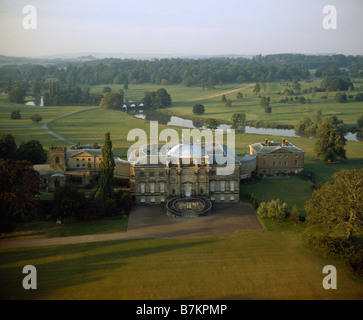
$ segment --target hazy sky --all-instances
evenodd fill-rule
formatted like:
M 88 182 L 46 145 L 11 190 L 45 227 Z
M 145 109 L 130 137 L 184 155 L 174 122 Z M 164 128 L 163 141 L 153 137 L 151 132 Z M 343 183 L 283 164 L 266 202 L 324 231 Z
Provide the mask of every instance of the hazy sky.
M 363 54 L 363 0 L 184 0 L 104 0 L 100 1 L 84 0 L 0 0 L 0 54 L 31 57 L 78 52 L 160 54 L 256 54 L 285 53 L 324 53 Z M 322 23 L 324 16 L 322 8 L 327 5 L 335 5 L 337 13 L 337 29 L 324 30 Z M 33 5 L 36 9 L 36 29 L 24 29 L 23 19 L 28 15 L 22 12 L 25 5 Z

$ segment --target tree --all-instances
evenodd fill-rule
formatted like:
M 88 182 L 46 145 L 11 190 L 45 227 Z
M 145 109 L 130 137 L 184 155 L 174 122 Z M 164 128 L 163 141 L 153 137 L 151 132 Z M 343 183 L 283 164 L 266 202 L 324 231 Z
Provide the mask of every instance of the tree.
M 170 106 L 172 102 L 171 99 L 171 97 L 164 88 L 161 88 L 156 91 L 155 100 L 157 108 L 158 107 L 163 107 Z
M 13 229 L 13 225 L 14 219 L 21 219 L 27 216 L 35 214 L 36 202 L 33 200 L 35 195 L 39 193 L 40 178 L 38 172 L 36 172 L 31 164 L 25 161 L 17 161 L 10 159 L 0 159 L 0 223 L 0 232 L 11 232 Z
M 200 104 L 197 104 L 193 106 L 193 113 L 197 115 L 201 115 L 204 114 L 205 110 L 204 106 Z
M 262 97 L 260 103 L 261 106 L 265 108 L 269 106 L 269 102 L 268 98 L 264 97 Z
M 172 102 L 171 97 L 164 88 L 160 88 L 155 92 L 145 92 L 142 101 L 143 104 L 148 108 L 154 109 L 159 107 L 163 107 L 170 106 Z
M 261 88 L 259 83 L 256 83 L 254 88 L 253 91 L 256 95 L 257 94 L 260 92 Z
M 363 101 L 363 93 L 357 93 L 356 96 L 356 100 L 359 101 Z
M 12 110 L 10 117 L 12 119 L 17 119 L 15 120 L 20 119 L 21 119 L 21 117 L 20 110 L 14 110 L 13 112 Z
M 10 102 L 17 103 L 24 103 L 24 98 L 26 93 L 22 86 L 18 84 L 16 84 L 8 93 L 8 98 Z
M 103 97 L 100 103 L 100 105 L 106 107 L 106 109 L 120 109 L 122 106 L 124 102 L 124 97 L 123 92 L 121 93 L 105 92 L 103 95 Z
M 40 95 L 41 91 L 41 87 L 42 87 L 41 83 L 39 79 L 34 79 L 36 80 L 33 80 L 32 84 L 31 91 L 33 95 Z
M 14 137 L 10 134 L 1 134 L 0 137 L 0 158 L 3 159 L 15 159 L 16 155 L 17 147 Z
M 243 99 L 243 96 L 241 92 L 238 92 L 237 95 L 237 99 Z
M 354 169 L 350 170 L 344 169 L 333 175 L 334 181 L 328 181 L 319 189 L 314 191 L 312 198 L 305 203 L 305 209 L 307 213 L 307 217 L 306 221 L 311 225 L 320 225 L 326 227 L 331 231 L 338 227 L 344 227 L 346 234 L 346 239 L 350 240 L 353 234 L 360 236 L 363 230 L 363 169 Z
M 299 221 L 299 214 L 298 209 L 296 205 L 294 205 L 290 214 L 290 220 L 295 223 L 295 226 Z
M 232 105 L 232 102 L 229 98 L 226 102 L 226 106 L 229 107 L 233 106 Z
M 335 96 L 335 101 L 338 103 L 343 103 L 347 101 L 347 96 L 344 92 L 343 94 L 339 92 L 337 92 Z
M 205 124 L 207 128 L 207 129 L 214 130 L 218 128 L 219 124 L 219 122 L 215 119 L 209 118 L 205 120 Z
M 363 128 L 363 114 L 362 114 L 358 116 L 357 122 L 358 128 Z
M 346 159 L 346 151 L 344 148 L 346 141 L 344 134 L 343 127 L 343 123 L 339 121 L 335 115 L 331 117 L 327 118 L 319 125 L 317 132 L 315 144 L 314 149 L 319 159 L 323 161 L 333 162 L 340 158 Z
M 41 121 L 42 121 L 42 117 L 38 114 L 35 114 L 31 116 L 31 120 L 35 123 L 37 123 Z
M 104 144 L 102 150 L 102 160 L 100 164 L 100 168 L 101 168 L 99 184 L 98 197 L 101 201 L 107 201 L 108 199 L 112 199 L 113 195 L 114 178 L 113 177 L 114 173 L 115 163 L 113 156 L 112 149 L 112 142 L 110 139 L 110 133 L 105 133 L 105 139 Z
M 221 98 L 222 103 L 226 103 L 227 100 L 225 95 L 223 94 Z
M 29 141 L 21 143 L 17 151 L 17 158 L 20 160 L 26 160 L 34 164 L 42 164 L 46 162 L 47 160 L 47 153 L 43 148 L 42 144 L 37 140 L 29 140 Z
M 58 187 L 54 192 L 53 203 L 54 204 L 52 214 L 58 219 L 74 218 L 80 221 L 85 205 L 85 198 L 84 194 L 80 192 L 75 184 L 71 183 L 67 183 L 62 186 Z
M 129 89 L 128 85 L 129 85 L 127 77 L 124 82 L 123 89 L 124 90 L 128 90 Z
M 354 89 L 354 85 L 348 77 L 333 77 L 325 76 L 320 85 L 320 89 L 321 88 L 328 91 L 347 90 L 350 86 L 353 90 Z
M 245 113 L 234 113 L 231 118 L 232 126 L 237 127 L 239 125 L 243 125 L 246 120 L 246 116 Z
M 272 108 L 270 106 L 266 106 L 268 107 L 265 107 L 265 113 L 271 113 L 272 112 Z

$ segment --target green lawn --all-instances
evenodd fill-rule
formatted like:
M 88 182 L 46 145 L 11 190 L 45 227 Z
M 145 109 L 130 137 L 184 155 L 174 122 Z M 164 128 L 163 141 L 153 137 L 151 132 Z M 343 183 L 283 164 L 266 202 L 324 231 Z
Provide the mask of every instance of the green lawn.
M 128 217 L 115 216 L 91 221 L 85 221 L 66 224 L 58 224 L 54 221 L 33 220 L 16 224 L 16 228 L 14 232 L 7 234 L 0 234 L 0 240 L 13 240 L 22 239 L 43 238 L 62 237 L 95 234 L 106 234 L 111 233 L 126 232 L 127 228 Z
M 74 245 L 0 250 L 0 272 L 0 299 L 363 299 L 363 283 L 350 277 L 342 263 L 317 257 L 301 246 L 301 233 L 296 231 L 256 231 L 254 232 L 242 232 L 227 236 L 214 238 L 179 240 L 152 240 L 114 241 Z M 38 285 L 37 290 L 24 290 L 21 285 L 23 277 L 22 268 L 29 263 L 37 268 Z M 322 281 L 325 276 L 322 272 L 323 266 L 333 264 L 337 269 L 337 290 L 325 290 L 322 286 Z
M 259 199 L 257 200 L 266 202 L 273 199 L 279 199 L 281 203 L 286 202 L 288 206 L 288 210 L 291 210 L 294 205 L 296 205 L 299 211 L 300 215 L 304 215 L 304 203 L 311 197 L 313 190 L 313 183 L 307 180 L 303 180 L 298 177 L 290 177 L 286 179 L 266 179 L 262 181 L 255 181 L 241 184 L 241 196 L 244 197 L 246 193 L 254 194 Z

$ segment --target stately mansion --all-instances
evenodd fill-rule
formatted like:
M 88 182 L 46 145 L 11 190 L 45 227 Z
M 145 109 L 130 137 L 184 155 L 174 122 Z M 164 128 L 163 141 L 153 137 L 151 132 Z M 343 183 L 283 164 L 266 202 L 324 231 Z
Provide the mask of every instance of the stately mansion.
M 240 198 L 240 181 L 249 177 L 254 170 L 263 175 L 277 175 L 281 173 L 297 172 L 303 169 L 304 151 L 285 140 L 280 143 L 267 141 L 250 145 L 250 154 L 239 158 L 226 145 L 218 143 L 195 143 L 182 140 L 168 147 L 161 145 L 147 145 L 141 146 L 130 152 L 127 160 L 114 157 L 116 165 L 114 173 L 115 178 L 128 179 L 130 188 L 134 201 L 139 204 L 165 204 L 169 213 L 175 215 L 180 215 L 184 212 L 197 212 L 201 214 L 208 214 L 213 203 L 238 203 Z M 94 145 L 79 145 L 68 147 L 50 147 L 50 164 L 34 166 L 41 175 L 42 181 L 42 187 L 53 190 L 67 181 L 73 181 L 83 185 L 90 184 L 93 177 L 99 175 L 102 158 L 102 146 Z M 226 159 L 222 163 L 217 159 Z
M 130 164 L 130 183 L 131 189 L 137 203 L 164 203 L 171 198 L 207 198 L 213 202 L 219 203 L 224 202 L 239 202 L 239 190 L 240 180 L 248 177 L 255 168 L 256 164 L 256 157 L 248 155 L 240 159 L 225 145 L 217 143 L 212 144 L 208 147 L 204 144 L 194 144 L 187 141 L 181 141 L 165 151 L 162 146 L 158 151 L 159 158 L 157 162 L 149 161 L 152 156 L 152 151 L 149 145 L 142 146 L 131 153 L 128 160 Z M 218 164 L 216 157 L 218 154 L 228 160 L 225 164 Z M 224 171 L 228 165 L 228 172 Z

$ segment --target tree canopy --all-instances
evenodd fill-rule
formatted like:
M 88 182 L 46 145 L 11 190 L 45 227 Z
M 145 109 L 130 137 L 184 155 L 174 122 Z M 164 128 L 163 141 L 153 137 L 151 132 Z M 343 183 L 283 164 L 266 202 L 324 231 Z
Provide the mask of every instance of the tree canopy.
M 107 201 L 108 199 L 112 199 L 113 195 L 114 180 L 113 175 L 114 174 L 115 162 L 113 157 L 112 146 L 112 142 L 110 138 L 110 133 L 105 133 L 105 139 L 104 144 L 102 148 L 102 160 L 100 166 L 101 170 L 100 175 L 98 197 L 101 201 Z
M 34 200 L 34 196 L 39 193 L 40 179 L 38 172 L 35 171 L 31 163 L 24 161 L 18 161 L 10 159 L 0 159 L 0 223 L 0 232 L 8 232 L 12 231 L 14 219 L 19 218 L 23 218 L 26 216 L 35 214 L 36 203 Z
M 336 227 L 341 226 L 345 228 L 347 240 L 354 234 L 361 236 L 363 229 L 363 169 L 356 169 L 350 170 L 344 169 L 333 175 L 334 181 L 327 182 L 319 189 L 314 191 L 313 198 L 306 203 L 305 208 L 307 215 L 307 222 L 312 225 L 315 224 L 321 224 L 327 226 L 330 231 Z
M 343 125 L 342 121 L 339 121 L 336 116 L 332 116 L 327 118 L 321 122 L 318 128 L 315 142 L 314 149 L 319 159 L 323 161 L 329 162 L 333 162 L 339 159 L 339 158 L 346 159 L 346 151 L 344 148 L 346 144 L 346 141 L 343 129 Z
M 193 113 L 197 115 L 201 115 L 204 114 L 205 110 L 204 106 L 200 104 L 197 104 L 193 106 Z

